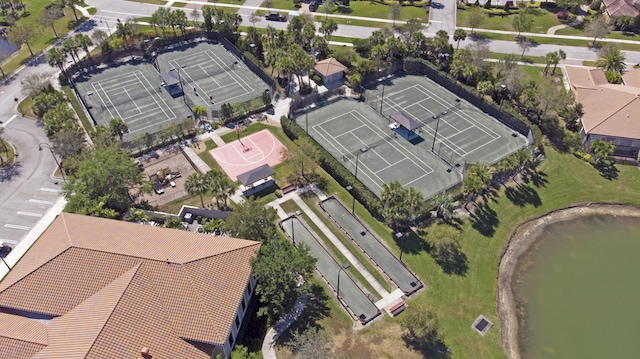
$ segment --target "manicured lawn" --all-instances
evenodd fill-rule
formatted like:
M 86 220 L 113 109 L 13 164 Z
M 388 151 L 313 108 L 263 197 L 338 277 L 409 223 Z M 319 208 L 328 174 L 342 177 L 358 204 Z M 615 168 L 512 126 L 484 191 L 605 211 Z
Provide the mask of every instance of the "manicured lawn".
M 16 24 L 21 24 L 30 27 L 40 27 L 39 22 L 39 15 L 50 2 L 41 0 L 34 0 L 27 3 L 27 12 L 28 16 L 19 18 Z M 6 74 L 12 73 L 28 61 L 31 57 L 30 53 L 26 45 L 24 45 L 6 61 L 1 65 Z M 42 30 L 41 34 L 31 41 L 30 45 L 33 52 L 36 55 L 47 47 L 54 43 L 57 39 L 54 35 L 53 29 L 49 26 L 45 27 L 41 27 Z M 59 36 L 63 36 L 69 32 L 68 25 L 70 21 L 75 20 L 72 10 L 64 7 L 63 11 L 65 15 L 56 21 L 55 25 L 56 31 Z M 22 10 L 18 13 L 22 16 Z M 77 11 L 79 18 L 81 13 Z M 5 17 L 0 17 L 1 21 Z
M 462 237 L 462 248 L 468 261 L 468 270 L 461 276 L 445 274 L 426 251 L 417 236 L 403 242 L 403 261 L 424 280 L 428 287 L 408 302 L 425 301 L 439 317 L 446 343 L 451 349 L 453 358 L 506 358 L 500 343 L 500 330 L 495 301 L 495 281 L 500 254 L 511 232 L 523 221 L 555 209 L 577 203 L 604 201 L 640 205 L 640 193 L 636 190 L 640 184 L 640 172 L 636 166 L 618 166 L 618 179 L 607 180 L 594 168 L 570 154 L 561 154 L 547 147 L 547 158 L 539 168 L 537 177 L 522 182 L 530 191 L 528 195 L 509 189 L 513 196 L 507 197 L 502 187 L 494 198 L 488 201 L 479 217 L 461 219 Z M 355 342 L 361 348 L 372 348 L 377 350 L 375 357 L 387 357 L 422 358 L 421 354 L 403 349 L 405 345 L 400 336 L 396 320 L 387 317 L 363 330 L 356 332 L 331 325 L 336 319 L 329 316 L 319 322 L 337 342 L 342 354 L 349 353 L 351 358 L 367 358 L 367 352 L 353 349 Z M 399 255 L 401 249 L 394 239 L 390 230 L 370 216 L 366 210 L 358 204 L 355 209 L 359 217 Z M 474 332 L 470 325 L 480 313 L 486 316 L 496 324 L 484 338 Z M 350 194 L 331 179 L 325 193 L 335 195 L 345 202 L 350 201 Z
M 296 11 L 300 9 L 294 5 L 293 1 L 289 0 L 273 0 L 270 9 L 284 9 Z M 265 6 L 263 2 L 260 6 L 266 8 L 266 4 Z
M 127 0 L 129 1 L 145 3 L 153 4 L 158 5 L 164 5 L 168 2 L 167 1 L 159 0 Z
M 571 46 L 586 47 L 592 42 L 588 40 L 582 40 L 558 38 L 542 37 L 532 36 L 528 37 L 538 44 L 551 44 L 563 46 Z M 510 34 L 500 34 L 477 31 L 484 38 L 494 40 L 515 41 L 515 36 Z M 640 51 L 640 45 L 631 44 L 617 43 L 618 47 L 622 50 L 633 51 Z M 514 52 L 517 53 L 519 48 L 514 43 Z
M 244 132 L 240 133 L 240 138 L 242 138 L 249 135 L 260 131 L 266 128 L 273 128 L 273 126 L 269 126 L 262 123 L 253 123 L 248 126 Z M 238 139 L 238 135 L 236 131 L 232 131 L 220 136 L 225 143 L 229 143 Z
M 184 2 L 175 2 L 172 4 L 172 8 L 173 7 L 181 8 L 186 6 L 188 4 Z
M 561 24 L 561 21 L 557 19 L 555 14 L 544 9 L 536 8 L 531 8 L 530 12 L 534 17 L 534 23 L 530 32 L 535 33 L 546 33 L 550 27 Z M 488 29 L 510 31 L 514 31 L 512 24 L 515 14 L 504 16 L 488 16 L 479 28 Z M 459 11 L 457 15 L 457 20 L 456 25 L 462 27 L 469 27 L 468 18 L 469 11 Z
M 23 115 L 25 115 L 29 117 L 36 118 L 36 116 L 33 112 L 32 109 L 34 104 L 34 100 L 30 97 L 25 97 L 18 105 L 18 112 Z
M 74 110 L 81 122 L 84 128 L 87 133 L 91 133 L 93 126 L 89 118 L 87 118 L 82 106 L 77 99 L 70 87 L 67 85 L 62 87 L 63 92 L 71 104 Z
M 2 158 L 2 164 L 0 164 L 0 168 L 8 167 L 9 166 L 13 165 L 13 164 L 15 160 L 15 151 L 13 147 L 10 143 L 0 139 L 0 144 L 3 148 L 7 148 L 7 152 L 1 152 L 0 155 Z

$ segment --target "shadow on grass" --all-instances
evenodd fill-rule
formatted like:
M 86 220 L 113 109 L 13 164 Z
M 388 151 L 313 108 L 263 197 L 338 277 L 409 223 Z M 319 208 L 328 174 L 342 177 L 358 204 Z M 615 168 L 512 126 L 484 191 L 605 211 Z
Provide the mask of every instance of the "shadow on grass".
M 427 342 L 419 341 L 415 340 L 405 333 L 402 336 L 403 341 L 405 342 L 406 346 L 414 350 L 420 354 L 424 358 L 451 358 L 451 353 L 442 339 L 438 339 L 432 342 Z
M 300 317 L 295 321 L 291 325 L 278 339 L 278 343 L 287 343 L 292 339 L 292 335 L 296 330 L 301 333 L 308 327 L 311 328 L 320 328 L 321 326 L 319 322 L 326 317 L 330 316 L 330 309 L 327 303 L 330 299 L 320 284 L 314 283 L 311 285 L 307 303 Z
M 466 254 L 459 250 L 455 250 L 450 256 L 446 258 L 440 257 L 434 257 L 436 262 L 442 269 L 444 273 L 450 275 L 452 274 L 460 276 L 465 276 L 468 269 L 468 260 Z
M 615 166 L 613 162 L 600 162 L 602 163 L 598 163 L 594 164 L 594 166 L 599 172 L 602 177 L 608 180 L 613 180 L 618 178 L 618 175 L 619 171 Z
M 409 230 L 399 237 L 394 234 L 394 239 L 396 243 L 400 249 L 401 253 L 400 258 L 403 253 L 407 254 L 417 254 L 424 249 L 424 242 L 413 230 Z
M 536 188 L 544 187 L 548 184 L 547 175 L 544 171 L 537 171 L 529 169 L 522 173 L 521 177 L 522 177 L 523 182 L 527 184 L 532 183 Z
M 535 208 L 541 206 L 542 202 L 540 197 L 535 189 L 527 185 L 518 184 L 516 187 L 507 187 L 505 190 L 505 194 L 508 199 L 514 204 L 520 207 L 523 207 L 529 204 L 533 205 Z
M 499 224 L 499 220 L 497 217 L 497 213 L 487 204 L 483 203 L 478 205 L 477 205 L 475 210 L 471 213 L 470 217 L 472 228 L 476 229 L 479 233 L 486 237 L 490 237 L 494 235 L 496 228 Z

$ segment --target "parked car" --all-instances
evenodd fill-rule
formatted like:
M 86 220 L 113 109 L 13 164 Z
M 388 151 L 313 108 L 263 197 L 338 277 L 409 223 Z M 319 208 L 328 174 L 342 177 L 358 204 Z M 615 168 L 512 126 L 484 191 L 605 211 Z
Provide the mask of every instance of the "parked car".
M 265 16 L 266 20 L 277 21 L 286 22 L 287 20 L 286 16 L 281 14 L 277 12 L 271 12 L 266 15 Z
M 319 5 L 317 1 L 311 1 L 309 4 L 309 10 L 313 12 L 317 11 Z

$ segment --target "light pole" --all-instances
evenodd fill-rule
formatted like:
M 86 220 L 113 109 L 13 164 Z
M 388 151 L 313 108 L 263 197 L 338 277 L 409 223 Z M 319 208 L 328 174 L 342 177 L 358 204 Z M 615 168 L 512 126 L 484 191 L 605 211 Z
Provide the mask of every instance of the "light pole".
M 66 182 L 66 178 L 65 178 L 63 170 L 54 153 L 52 149 L 48 144 L 44 143 L 40 143 L 39 146 L 39 151 L 42 151 L 43 147 L 44 147 L 48 148 L 55 161 L 64 181 Z
M 367 152 L 369 148 L 367 147 L 363 147 L 362 149 L 361 147 L 356 155 L 356 160 L 355 171 L 355 175 L 354 173 L 356 180 L 357 178 L 358 169 L 359 155 L 366 152 Z
M 437 122 L 435 130 L 434 137 L 431 150 L 433 153 L 435 144 L 438 131 L 439 123 L 441 116 L 435 115 L 436 118 L 437 116 Z
M 345 270 L 350 267 L 349 263 L 343 263 L 339 269 L 338 273 L 337 288 L 337 298 L 340 299 L 340 275 L 341 271 Z
M 347 191 L 349 191 L 352 195 L 352 215 L 354 215 L 355 205 L 355 196 L 353 192 L 351 192 L 353 188 L 353 186 L 349 185 L 345 187 Z
M 178 75 L 180 88 L 182 92 L 184 102 L 186 103 L 186 98 L 183 86 L 183 84 L 180 73 L 179 68 L 171 68 L 170 71 L 175 71 Z M 182 65 L 184 66 L 180 66 L 180 68 L 184 68 L 186 66 Z
M 502 107 L 504 99 L 505 92 L 507 88 L 507 85 L 505 84 L 501 84 L 500 87 L 501 87 L 500 102 L 500 110 L 502 110 Z
M 382 83 L 381 79 L 377 80 L 382 84 L 382 92 L 380 106 L 380 114 L 382 114 L 384 98 L 384 93 L 385 87 L 384 83 Z
M 100 18 L 100 23 L 105 23 L 108 29 L 109 37 L 111 37 L 112 36 L 108 22 L 102 18 Z

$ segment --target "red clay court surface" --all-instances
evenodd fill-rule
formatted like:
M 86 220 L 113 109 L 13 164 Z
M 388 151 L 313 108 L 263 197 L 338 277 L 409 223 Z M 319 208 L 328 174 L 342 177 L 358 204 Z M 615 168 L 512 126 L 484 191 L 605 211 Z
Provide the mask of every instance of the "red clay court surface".
M 210 151 L 211 155 L 233 181 L 237 181 L 237 176 L 265 164 L 273 166 L 281 162 L 280 157 L 280 151 L 284 146 L 278 139 L 273 136 L 269 130 L 265 129 L 247 136 Z

